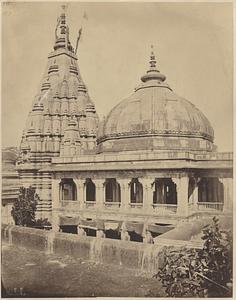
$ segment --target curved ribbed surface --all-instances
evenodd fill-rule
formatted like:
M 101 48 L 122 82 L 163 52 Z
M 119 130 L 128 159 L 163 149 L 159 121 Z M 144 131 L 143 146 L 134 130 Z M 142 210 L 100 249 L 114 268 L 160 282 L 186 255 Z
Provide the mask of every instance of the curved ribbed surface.
M 106 141 L 116 139 L 125 139 L 133 137 L 137 138 L 152 137 L 157 137 L 168 138 L 173 137 L 177 138 L 182 137 L 190 138 L 203 139 L 212 143 L 214 138 L 214 131 L 208 120 L 201 111 L 188 101 L 178 96 L 166 85 L 154 80 L 137 88 L 136 92 L 113 108 L 105 120 L 98 140 L 99 144 Z M 136 150 L 139 150 L 138 143 L 135 143 Z M 179 148 L 183 148 L 180 144 Z M 126 144 L 127 147 L 127 139 Z

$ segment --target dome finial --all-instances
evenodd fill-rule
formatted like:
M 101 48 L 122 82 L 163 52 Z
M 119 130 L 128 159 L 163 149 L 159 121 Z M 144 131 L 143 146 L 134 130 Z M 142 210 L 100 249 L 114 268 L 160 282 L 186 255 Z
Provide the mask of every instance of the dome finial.
M 151 45 L 151 50 L 150 61 L 149 62 L 151 70 L 157 69 L 156 68 L 156 61 L 154 51 L 154 49 L 153 51 L 154 47 L 155 46 Z
M 142 76 L 141 79 L 144 82 L 151 80 L 159 80 L 157 81 L 161 82 L 165 81 L 166 77 L 165 75 L 160 73 L 156 66 L 156 60 L 154 52 L 153 48 L 154 49 L 153 45 L 151 45 L 151 51 L 150 60 L 149 62 L 150 66 L 148 70 L 145 75 Z

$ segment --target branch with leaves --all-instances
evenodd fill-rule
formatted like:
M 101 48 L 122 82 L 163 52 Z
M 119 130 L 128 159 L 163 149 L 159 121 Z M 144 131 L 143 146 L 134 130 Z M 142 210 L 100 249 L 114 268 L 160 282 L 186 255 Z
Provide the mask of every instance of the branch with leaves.
M 212 224 L 208 225 L 203 228 L 203 234 L 202 238 L 204 241 L 203 249 L 192 249 L 182 248 L 178 251 L 172 247 L 166 247 L 163 252 L 164 262 L 163 266 L 155 276 L 161 280 L 163 286 L 168 296 L 175 297 L 228 297 L 232 295 L 232 232 L 220 230 L 218 219 L 214 217 Z

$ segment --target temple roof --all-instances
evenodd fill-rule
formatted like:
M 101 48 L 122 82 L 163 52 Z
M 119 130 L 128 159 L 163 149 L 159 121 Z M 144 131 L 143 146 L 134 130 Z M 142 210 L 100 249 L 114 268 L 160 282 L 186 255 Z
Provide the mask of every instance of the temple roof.
M 203 113 L 190 102 L 174 93 L 166 82 L 166 76 L 157 69 L 155 55 L 152 48 L 149 64 L 150 66 L 146 73 L 141 78 L 141 82 L 132 95 L 122 101 L 110 111 L 104 122 L 102 130 L 100 129 L 98 141 L 99 147 L 99 152 L 108 151 L 123 151 L 136 149 L 137 150 L 159 149 L 164 150 L 180 149 L 193 150 L 201 150 L 211 151 L 214 134 L 213 128 Z M 191 142 L 187 141 L 191 138 Z
M 47 156 L 52 157 L 59 156 L 60 154 L 64 136 L 67 129 L 71 124 L 73 118 L 75 130 L 78 130 L 78 136 L 83 137 L 83 143 L 82 148 L 86 151 L 87 148 L 86 143 L 87 138 L 92 139 L 93 144 L 90 143 L 90 151 L 92 148 L 95 152 L 96 137 L 98 118 L 94 104 L 89 95 L 80 73 L 77 56 L 74 51 L 69 39 L 69 26 L 67 25 L 65 11 L 63 11 L 57 21 L 55 32 L 55 41 L 53 50 L 49 55 L 46 69 L 40 84 L 39 90 L 36 95 L 32 104 L 32 107 L 27 120 L 25 129 L 22 137 L 21 150 L 24 151 L 29 150 L 34 158 L 41 155 L 40 153 L 46 153 L 45 157 Z

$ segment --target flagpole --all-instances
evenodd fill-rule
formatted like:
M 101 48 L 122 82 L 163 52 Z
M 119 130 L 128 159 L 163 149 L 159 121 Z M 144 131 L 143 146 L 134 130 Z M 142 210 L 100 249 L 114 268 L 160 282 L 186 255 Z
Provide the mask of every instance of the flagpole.
M 77 39 L 76 43 L 75 54 L 77 54 L 78 47 L 80 38 L 81 38 L 82 30 L 84 23 L 85 18 L 87 21 L 88 19 L 86 12 L 84 12 L 82 19 L 81 26 L 80 30 L 79 30 Z

